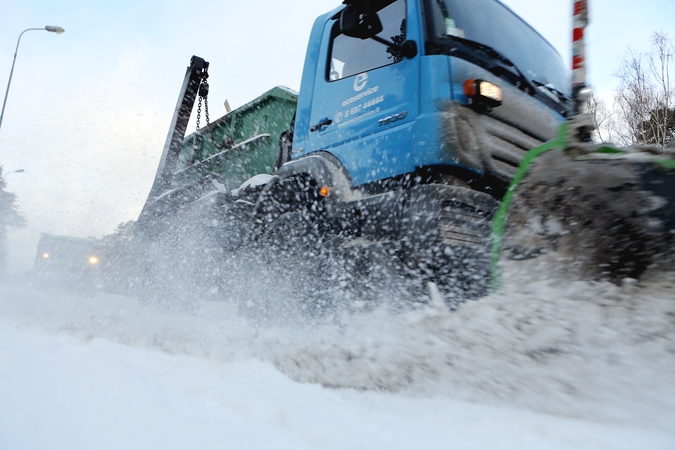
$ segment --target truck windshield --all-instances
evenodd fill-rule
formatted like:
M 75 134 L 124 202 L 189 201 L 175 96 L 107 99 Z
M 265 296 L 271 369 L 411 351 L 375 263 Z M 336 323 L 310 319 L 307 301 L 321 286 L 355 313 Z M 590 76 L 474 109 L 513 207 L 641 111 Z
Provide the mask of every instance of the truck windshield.
M 454 48 L 461 44 L 461 38 L 481 43 L 496 50 L 514 63 L 526 78 L 535 85 L 539 86 L 543 85 L 569 95 L 571 87 L 570 75 L 558 53 L 543 37 L 503 4 L 496 0 L 427 0 L 428 27 L 432 46 L 441 53 L 454 55 L 468 59 L 466 52 L 453 52 Z M 473 62 L 480 64 L 479 58 Z

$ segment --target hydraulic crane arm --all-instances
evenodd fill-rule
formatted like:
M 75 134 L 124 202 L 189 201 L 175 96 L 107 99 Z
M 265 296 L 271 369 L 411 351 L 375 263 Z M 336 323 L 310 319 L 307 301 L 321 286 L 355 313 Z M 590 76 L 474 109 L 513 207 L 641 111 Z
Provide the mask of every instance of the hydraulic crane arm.
M 154 182 L 143 210 L 141 216 L 145 215 L 147 207 L 152 204 L 156 198 L 168 189 L 171 183 L 185 135 L 186 130 L 201 82 L 208 76 L 209 63 L 197 56 L 193 56 L 187 69 L 168 133 Z

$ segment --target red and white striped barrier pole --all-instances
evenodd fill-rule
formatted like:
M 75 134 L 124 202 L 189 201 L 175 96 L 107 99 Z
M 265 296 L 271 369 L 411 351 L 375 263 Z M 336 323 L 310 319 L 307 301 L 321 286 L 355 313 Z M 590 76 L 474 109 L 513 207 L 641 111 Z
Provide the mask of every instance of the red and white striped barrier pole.
M 575 103 L 575 114 L 584 113 L 586 109 L 586 103 L 590 95 L 590 90 L 586 84 L 586 57 L 584 35 L 589 22 L 588 5 L 588 0 L 574 0 L 574 14 L 573 18 L 572 73 L 573 77 L 572 84 L 572 90 Z
M 585 45 L 584 39 L 585 29 L 588 25 L 589 21 L 588 14 L 588 4 L 587 0 L 575 0 L 574 7 L 573 30 L 573 62 L 572 66 L 573 74 L 573 85 L 581 84 L 586 82 L 586 68 Z

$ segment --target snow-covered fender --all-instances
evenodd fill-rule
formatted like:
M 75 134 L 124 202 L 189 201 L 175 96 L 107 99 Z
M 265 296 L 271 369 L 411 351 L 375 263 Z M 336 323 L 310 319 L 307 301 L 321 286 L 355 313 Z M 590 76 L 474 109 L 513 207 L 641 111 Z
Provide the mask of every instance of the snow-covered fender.
M 296 160 L 290 161 L 283 165 L 276 173 L 277 177 L 282 179 L 300 176 L 306 176 L 313 180 L 319 187 L 329 187 L 331 198 L 337 201 L 349 201 L 354 200 L 360 197 L 360 193 L 352 188 L 352 183 L 347 171 L 338 159 L 326 152 L 317 152 Z
M 319 214 L 325 211 L 325 198 L 329 196 L 333 199 L 351 195 L 350 183 L 346 173 L 341 168 L 339 162 L 331 160 L 331 156 L 326 154 L 312 154 L 312 155 L 293 161 L 288 162 L 278 169 L 271 180 L 267 183 L 258 198 L 255 206 L 254 213 L 260 223 L 265 227 L 273 222 L 283 215 L 290 212 L 304 210 Z M 327 188 L 330 194 L 321 195 L 322 188 Z

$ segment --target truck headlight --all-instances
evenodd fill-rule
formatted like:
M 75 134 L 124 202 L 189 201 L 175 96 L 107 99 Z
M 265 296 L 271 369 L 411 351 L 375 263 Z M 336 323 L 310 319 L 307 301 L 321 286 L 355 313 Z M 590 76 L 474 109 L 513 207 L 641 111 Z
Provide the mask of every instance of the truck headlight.
M 478 79 L 470 79 L 465 81 L 464 86 L 464 94 L 470 99 L 472 104 L 482 105 L 488 107 L 496 107 L 502 105 L 502 88 L 493 83 Z
M 97 256 L 90 256 L 88 260 L 88 263 L 91 265 L 97 265 L 99 262 L 99 260 Z

